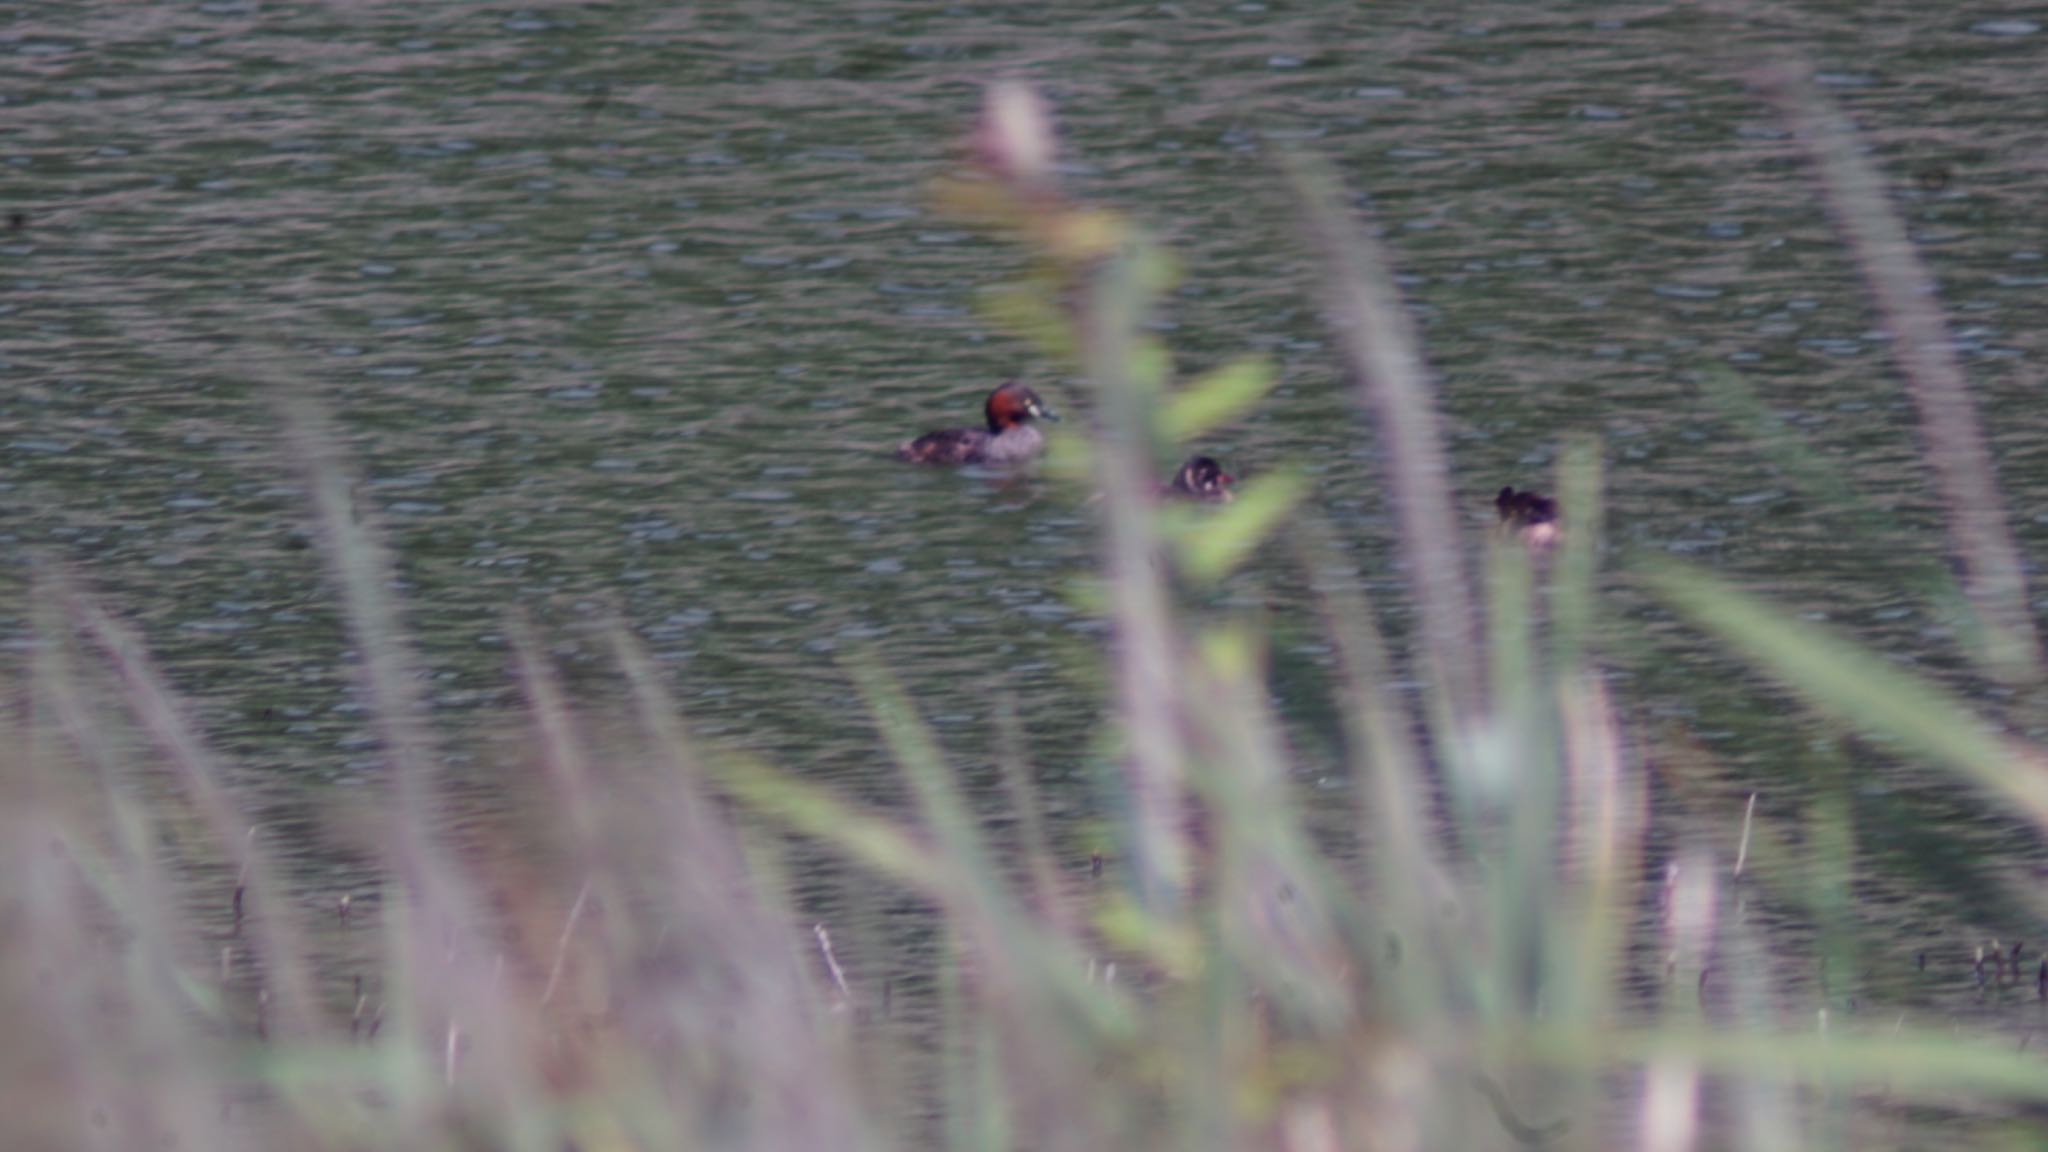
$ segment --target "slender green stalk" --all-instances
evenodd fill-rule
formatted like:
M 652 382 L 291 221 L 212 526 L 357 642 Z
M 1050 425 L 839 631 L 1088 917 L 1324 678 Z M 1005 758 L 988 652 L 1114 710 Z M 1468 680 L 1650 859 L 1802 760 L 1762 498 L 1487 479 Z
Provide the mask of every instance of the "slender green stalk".
M 1326 166 L 1303 156 L 1288 156 L 1285 163 L 1304 211 L 1308 235 L 1326 259 L 1326 299 L 1346 365 L 1388 463 L 1388 488 L 1400 525 L 1409 582 L 1423 621 L 1423 649 L 1455 721 L 1461 724 L 1480 714 L 1484 706 L 1478 654 L 1482 640 L 1465 560 L 1455 542 L 1452 527 L 1460 521 L 1453 501 L 1440 428 L 1415 329 L 1394 286 L 1388 262 L 1375 243 L 1353 224 L 1340 199 L 1340 187 Z
M 1980 634 L 1986 647 L 1977 655 L 1993 672 L 2007 679 L 2032 681 L 2040 677 L 2041 653 L 2019 557 L 2010 533 L 1987 446 L 1964 373 L 1936 300 L 1935 281 L 1915 250 L 1899 216 L 1885 198 L 1880 180 L 1849 129 L 1842 125 L 1799 68 L 1783 62 L 1756 73 L 1764 89 L 1785 116 L 1816 167 L 1821 187 L 1888 329 L 1927 441 L 1926 455 L 1947 508 L 1952 547 L 1964 566 L 1966 592 L 1984 624 Z
M 1133 371 L 1137 331 L 1146 302 L 1137 253 L 1123 251 L 1094 270 L 1087 294 L 1088 310 L 1082 322 L 1084 364 L 1100 396 L 1106 417 L 1103 436 L 1093 455 L 1098 483 L 1105 496 L 1104 561 L 1117 637 L 1114 655 L 1116 692 L 1126 740 L 1140 892 L 1147 903 L 1172 914 L 1183 906 L 1191 869 L 1181 816 L 1186 802 L 1185 753 L 1179 729 L 1176 664 L 1152 506 L 1151 414 Z
M 67 596 L 74 624 L 92 638 L 111 663 L 141 723 L 176 772 L 182 786 L 204 816 L 216 840 L 235 866 L 239 891 L 235 895 L 262 947 L 267 990 L 274 1004 L 279 1026 L 290 1036 L 310 1032 L 316 1015 L 315 999 L 306 977 L 306 952 L 288 902 L 284 899 L 252 829 L 221 781 L 218 768 L 134 633 L 81 595 Z M 91 729 L 92 719 L 76 713 L 69 718 L 75 730 Z

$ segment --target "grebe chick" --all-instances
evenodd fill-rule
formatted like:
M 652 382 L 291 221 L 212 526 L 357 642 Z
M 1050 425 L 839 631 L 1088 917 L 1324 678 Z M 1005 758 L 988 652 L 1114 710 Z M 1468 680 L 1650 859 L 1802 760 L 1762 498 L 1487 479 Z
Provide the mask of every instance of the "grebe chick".
M 1224 471 L 1218 462 L 1211 457 L 1199 454 L 1189 458 L 1176 473 L 1171 483 L 1162 489 L 1162 495 L 1167 497 L 1209 503 L 1229 503 L 1235 498 L 1229 487 L 1236 482 L 1234 477 Z
M 1555 543 L 1560 531 L 1556 501 L 1532 491 L 1518 491 L 1510 485 L 1501 489 L 1494 502 L 1501 526 L 1533 547 L 1547 547 Z

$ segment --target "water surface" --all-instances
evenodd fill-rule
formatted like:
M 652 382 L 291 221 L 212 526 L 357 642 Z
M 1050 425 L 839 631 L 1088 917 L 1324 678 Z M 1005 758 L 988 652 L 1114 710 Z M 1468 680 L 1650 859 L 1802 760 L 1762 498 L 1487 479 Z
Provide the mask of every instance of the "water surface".
M 1778 116 L 1740 82 L 1765 48 L 1801 48 L 1863 133 L 1933 270 L 1984 414 L 2030 568 L 2048 547 L 2048 418 L 2029 367 L 2043 350 L 2041 29 L 1992 6 L 1814 4 L 1747 25 L 1680 6 L 1161 4 L 1123 8 L 1016 6 L 199 4 L 140 9 L 92 0 L 53 16 L 16 8 L 0 37 L 6 67 L 3 208 L 22 215 L 0 242 L 0 632 L 26 642 L 28 556 L 64 558 L 141 627 L 285 852 L 309 902 L 370 882 L 322 816 L 379 772 L 266 391 L 285 376 L 336 406 L 363 474 L 357 507 L 392 534 L 411 625 L 450 748 L 506 735 L 506 610 L 529 613 L 580 691 L 610 693 L 602 628 L 621 616 L 657 655 L 699 732 L 883 804 L 901 792 L 839 662 L 872 654 L 894 669 L 993 808 L 996 700 L 1014 704 L 1063 829 L 1092 812 L 1086 738 L 1100 717 L 1074 666 L 1103 643 L 1102 627 L 1067 599 L 1096 531 L 1082 496 L 1041 478 L 1008 485 L 899 469 L 886 452 L 902 436 L 972 419 L 988 386 L 1016 374 L 1086 424 L 1087 388 L 978 317 L 976 296 L 1017 271 L 1016 252 L 933 211 L 927 195 L 988 77 L 1021 73 L 1050 87 L 1068 134 L 1071 186 L 1136 213 L 1175 245 L 1190 274 L 1164 319 L 1185 372 L 1260 349 L 1280 365 L 1283 385 L 1259 413 L 1206 446 L 1242 473 L 1300 464 L 1397 632 L 1404 617 L 1374 444 L 1355 411 L 1312 295 L 1317 272 L 1271 158 L 1278 145 L 1332 158 L 1386 236 L 1428 341 L 1475 541 L 1500 483 L 1541 484 L 1567 436 L 1605 438 L 1615 550 L 1673 551 L 1970 688 L 1943 622 L 1907 581 L 1943 540 L 1907 404 L 1854 272 Z M 1873 968 L 1893 998 L 1975 1011 L 1965 956 L 1976 937 L 2023 931 L 2007 905 L 1897 879 L 2023 865 L 2031 841 L 1916 768 L 1853 750 L 1859 790 L 1875 803 L 1873 919 L 1896 928 Z M 1621 586 L 1623 611 L 1665 647 L 1614 652 L 1644 741 L 1683 726 L 1727 766 L 1728 815 L 1752 786 L 1789 817 L 1809 784 L 1782 772 L 1806 730 L 1765 722 L 1790 702 L 1739 677 Z M 1802 497 L 1737 430 L 1704 372 L 1738 371 L 1885 515 L 1876 538 L 1843 532 L 1841 510 Z M 1271 605 L 1307 786 L 1341 788 L 1311 685 L 1324 658 L 1295 575 L 1276 553 L 1233 582 L 1225 600 Z M 865 878 L 821 867 L 804 894 L 827 917 L 883 903 Z M 450 759 L 462 802 L 483 805 L 526 786 L 475 753 Z

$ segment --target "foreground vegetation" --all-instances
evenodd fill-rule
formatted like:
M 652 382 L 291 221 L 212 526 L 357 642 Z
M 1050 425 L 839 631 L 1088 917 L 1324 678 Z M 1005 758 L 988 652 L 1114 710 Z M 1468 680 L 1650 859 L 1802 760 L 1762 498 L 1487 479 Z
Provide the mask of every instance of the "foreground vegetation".
M 1567 532 L 1554 555 L 1493 539 L 1476 565 L 1460 533 L 1421 355 L 1382 258 L 1317 164 L 1285 158 L 1310 240 L 1326 259 L 1325 304 L 1387 466 L 1418 626 L 1396 653 L 1293 474 L 1270 472 L 1216 513 L 1155 508 L 1154 481 L 1186 446 L 1258 404 L 1271 376 L 1249 359 L 1180 385 L 1146 321 L 1176 272 L 1135 223 L 1064 195 L 1045 109 L 1027 88 L 997 85 L 976 140 L 976 172 L 941 189 L 950 207 L 1012 236 L 1037 259 L 1031 278 L 991 297 L 991 313 L 1093 382 L 1097 434 L 1051 467 L 1102 495 L 1102 572 L 1081 595 L 1115 624 L 1107 668 L 1113 849 L 1071 868 L 1047 845 L 1028 769 L 1007 764 L 1019 834 L 998 846 L 965 804 L 942 750 L 884 667 L 848 665 L 917 802 L 908 818 L 861 810 L 779 767 L 692 745 L 659 676 L 623 626 L 611 638 L 627 704 L 611 711 L 568 700 L 537 640 L 512 621 L 526 719 L 551 800 L 543 828 L 508 846 L 456 842 L 438 820 L 432 754 L 381 542 L 351 509 L 347 468 L 315 402 L 280 400 L 388 764 L 389 786 L 360 824 L 388 882 L 370 907 L 306 910 L 279 879 L 210 752 L 128 628 L 55 567 L 37 589 L 43 627 L 5 755 L 0 915 L 7 1147 L 372 1148 L 1189 1148 L 1786 1147 L 1914 1143 L 1920 1123 L 1949 1125 L 1944 1142 L 2005 1134 L 1994 1121 L 2048 1102 L 2048 1065 L 1946 1021 L 1836 1016 L 1777 985 L 1777 943 L 1748 912 L 1751 895 L 1793 907 L 1821 930 L 1824 960 L 1855 946 L 1845 912 L 1855 833 L 1836 803 L 1791 829 L 1740 812 L 1651 853 L 1652 789 L 1601 673 L 1599 445 L 1574 445 L 1558 478 Z M 1795 83 L 1777 89 L 1895 334 L 1954 523 L 1968 654 L 2025 702 L 2039 682 L 2039 649 L 1968 399 L 1904 239 L 1857 154 Z M 2048 828 L 2043 750 L 1995 732 L 1972 707 L 1690 567 L 1625 560 L 1625 572 L 1845 732 L 1952 771 L 2022 817 Z M 1261 547 L 1289 549 L 1312 581 L 1341 669 L 1358 851 L 1332 857 L 1309 838 L 1270 701 L 1258 622 L 1202 609 L 1200 593 Z M 840 966 L 829 928 L 800 918 L 780 874 L 789 832 L 817 842 L 928 901 L 946 936 L 935 1021 L 892 1027 L 892 991 Z M 340 989 L 315 966 L 314 920 L 377 916 L 385 940 L 372 985 Z M 230 898 L 235 932 L 218 954 L 177 910 Z M 219 876 L 165 859 L 203 837 L 227 863 Z M 1408 673 L 1425 683 L 1420 705 L 1393 688 Z

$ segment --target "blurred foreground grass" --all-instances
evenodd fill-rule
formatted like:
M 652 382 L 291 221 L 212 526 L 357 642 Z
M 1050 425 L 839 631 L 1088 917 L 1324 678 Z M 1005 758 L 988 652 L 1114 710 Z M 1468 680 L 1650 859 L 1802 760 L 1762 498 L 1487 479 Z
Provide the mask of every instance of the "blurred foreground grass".
M 0 1006 L 0 1147 L 33 1148 L 613 1149 L 1020 1148 L 1758 1148 L 2032 1144 L 2027 1109 L 2048 1106 L 2048 1064 L 1949 1020 L 1835 1015 L 1774 985 L 1776 943 L 1747 911 L 1752 897 L 1792 906 L 1823 930 L 1826 959 L 1847 972 L 1854 827 L 1825 801 L 1796 829 L 1731 810 L 1725 832 L 1647 850 L 1652 789 L 1599 668 L 1599 445 L 1575 444 L 1559 474 L 1567 536 L 1554 556 L 1493 539 L 1476 565 L 1461 531 L 1419 348 L 1383 260 L 1319 165 L 1288 159 L 1308 238 L 1326 260 L 1325 304 L 1387 466 L 1419 626 L 1409 652 L 1391 652 L 1330 528 L 1303 508 L 1300 476 L 1276 469 L 1221 511 L 1156 508 L 1156 480 L 1190 445 L 1260 402 L 1272 373 L 1249 359 L 1179 385 L 1147 318 L 1178 272 L 1138 226 L 1059 190 L 1050 120 L 1029 88 L 993 87 L 972 174 L 941 190 L 950 207 L 1013 235 L 1039 260 L 1031 279 L 990 295 L 991 313 L 1091 380 L 1094 435 L 1061 442 L 1050 468 L 1101 493 L 1102 572 L 1075 595 L 1115 624 L 1105 675 L 1114 849 L 1092 871 L 1060 863 L 1040 830 L 1030 772 L 1007 764 L 1023 852 L 995 844 L 965 803 L 942 750 L 885 667 L 848 665 L 916 801 L 910 815 L 865 811 L 776 766 L 694 746 L 650 661 L 623 628 L 611 645 L 629 699 L 605 709 L 570 701 L 535 637 L 511 622 L 531 748 L 551 799 L 517 841 L 456 844 L 442 830 L 423 715 L 381 542 L 349 509 L 347 468 L 314 403 L 281 404 L 379 731 L 389 787 L 354 823 L 388 878 L 373 907 L 307 910 L 277 879 L 211 753 L 129 629 L 54 565 L 37 588 L 43 640 L 14 689 L 0 806 Z M 1840 727 L 1951 770 L 2015 813 L 2048 828 L 2044 751 L 1999 732 L 1969 705 L 1699 571 L 1662 562 L 1633 569 L 1668 603 Z M 1332 857 L 1311 841 L 1270 697 L 1259 621 L 1202 609 L 1200 592 L 1261 547 L 1287 548 L 1311 581 L 1340 667 L 1357 851 Z M 842 967 L 828 925 L 806 925 L 788 899 L 779 853 L 793 831 L 928 901 L 945 928 L 935 1025 L 891 1026 L 893 990 Z M 2039 663 L 1998 507 L 1966 396 L 1918 346 L 1940 319 L 1886 317 L 1907 339 L 1908 380 L 1949 425 L 1929 446 L 1954 489 L 1967 584 L 1955 610 L 2000 623 L 1970 632 L 1987 673 L 2034 690 Z M 1865 173 L 1796 84 L 1780 82 L 1863 265 L 1893 309 L 1930 309 Z M 374 914 L 384 943 L 369 983 L 322 978 L 319 924 Z M 195 900 L 233 901 L 226 943 L 205 939 L 179 912 Z M 1408 667 L 1425 682 L 1419 701 L 1393 688 Z

